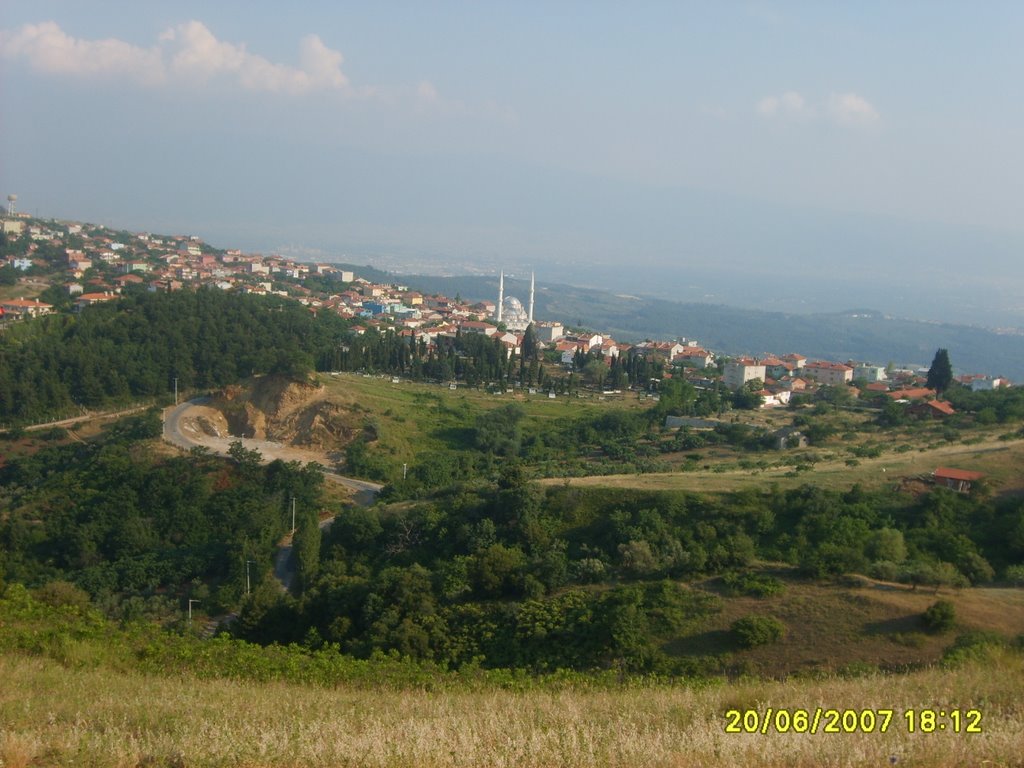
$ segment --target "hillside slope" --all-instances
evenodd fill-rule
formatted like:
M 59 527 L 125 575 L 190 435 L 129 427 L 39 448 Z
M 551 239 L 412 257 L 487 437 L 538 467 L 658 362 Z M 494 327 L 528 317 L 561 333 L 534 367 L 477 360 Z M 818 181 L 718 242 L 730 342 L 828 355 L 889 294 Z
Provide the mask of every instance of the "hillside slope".
M 1021 657 L 998 657 L 999 671 L 978 663 L 955 671 L 930 670 L 905 676 L 688 687 L 642 687 L 613 690 L 562 689 L 521 692 L 493 689 L 451 691 L 314 689 L 293 684 L 164 677 L 61 665 L 49 660 L 0 655 L 0 761 L 6 766 L 87 764 L 93 766 L 292 766 L 296 765 L 453 768 L 487 766 L 544 767 L 559 765 L 589 766 L 807 766 L 928 766 L 981 765 L 1020 766 L 1024 731 L 1019 695 L 1024 682 Z M 725 733 L 728 711 L 815 711 L 816 707 L 861 711 L 894 710 L 885 733 L 879 732 L 881 719 L 870 718 L 876 733 Z M 909 733 L 905 710 L 941 709 L 981 712 L 981 733 Z

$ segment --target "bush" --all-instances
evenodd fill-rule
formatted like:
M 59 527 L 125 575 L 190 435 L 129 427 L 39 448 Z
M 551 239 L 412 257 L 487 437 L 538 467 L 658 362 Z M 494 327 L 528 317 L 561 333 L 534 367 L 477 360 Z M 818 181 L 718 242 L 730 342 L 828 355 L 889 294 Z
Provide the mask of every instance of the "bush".
M 1005 569 L 1005 578 L 1015 586 L 1024 586 L 1024 565 L 1011 565 Z
M 991 664 L 993 653 L 1006 646 L 1006 639 L 996 633 L 981 631 L 973 631 L 958 636 L 952 645 L 944 651 L 941 663 L 945 668 L 953 668 L 969 662 L 985 662 Z
M 923 614 L 923 621 L 927 629 L 932 632 L 943 632 L 952 629 L 956 621 L 954 604 L 946 600 L 939 600 L 927 609 Z
M 785 626 L 775 618 L 759 616 L 748 616 L 735 621 L 730 628 L 740 645 L 746 648 L 751 648 L 776 642 L 782 638 L 785 632 Z
M 896 563 L 886 560 L 878 560 L 871 564 L 868 572 L 871 577 L 883 581 L 897 581 L 900 575 L 900 568 Z
M 735 596 L 742 595 L 764 598 L 780 594 L 785 591 L 785 585 L 778 579 L 770 575 L 754 573 L 742 573 L 733 571 L 724 575 L 722 580 L 727 594 Z
M 90 604 L 89 594 L 77 586 L 67 581 L 58 580 L 49 582 L 38 588 L 34 592 L 35 599 L 39 602 L 52 607 L 67 607 L 79 610 L 85 610 Z

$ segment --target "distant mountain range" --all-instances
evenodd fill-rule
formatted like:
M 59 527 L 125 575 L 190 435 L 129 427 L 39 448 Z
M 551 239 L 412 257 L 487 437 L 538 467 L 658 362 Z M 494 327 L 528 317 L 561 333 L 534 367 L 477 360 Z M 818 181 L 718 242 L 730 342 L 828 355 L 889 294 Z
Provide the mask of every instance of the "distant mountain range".
M 681 337 L 693 338 L 717 353 L 758 355 L 793 351 L 815 358 L 929 366 L 936 349 L 945 347 L 958 373 L 987 373 L 1024 381 L 1024 334 L 1003 334 L 972 326 L 926 322 L 888 316 L 870 309 L 853 309 L 829 313 L 791 313 L 757 310 L 714 304 L 674 302 L 662 299 L 537 282 L 535 318 L 585 326 L 609 334 L 621 341 Z M 357 274 L 373 279 L 403 282 L 423 292 L 445 294 L 471 300 L 497 299 L 497 277 L 458 276 L 396 275 L 352 265 Z M 517 295 L 526 305 L 528 297 L 528 279 L 505 278 L 506 295 Z

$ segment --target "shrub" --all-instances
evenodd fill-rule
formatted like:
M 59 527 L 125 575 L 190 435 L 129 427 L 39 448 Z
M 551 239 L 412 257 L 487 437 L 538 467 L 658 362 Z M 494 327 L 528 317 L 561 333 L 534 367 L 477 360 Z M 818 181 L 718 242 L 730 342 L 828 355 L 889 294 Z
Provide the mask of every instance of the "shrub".
M 1006 568 L 1005 575 L 1006 579 L 1016 586 L 1024 586 L 1024 565 L 1013 565 Z
M 923 620 L 926 627 L 929 631 L 936 632 L 942 632 L 947 631 L 955 625 L 956 618 L 954 605 L 950 601 L 944 600 L 939 600 L 927 609 L 923 614 Z
M 53 607 L 67 607 L 80 610 L 88 608 L 90 604 L 89 594 L 77 586 L 67 581 L 57 580 L 45 584 L 34 591 L 34 596 L 37 601 Z
M 896 563 L 886 560 L 879 560 L 872 563 L 869 568 L 869 575 L 873 578 L 884 581 L 897 581 L 900 575 L 900 568 Z
M 982 661 L 991 664 L 993 653 L 1006 646 L 1006 639 L 995 633 L 982 631 L 973 631 L 958 636 L 952 645 L 944 651 L 941 663 L 945 668 L 954 668 L 965 663 Z
M 760 616 L 747 616 L 732 623 L 731 629 L 736 639 L 740 645 L 746 648 L 751 648 L 776 642 L 783 637 L 785 630 L 784 624 L 773 618 Z
M 747 595 L 755 597 L 764 598 L 780 594 L 785 591 L 785 585 L 778 579 L 770 575 L 753 573 L 742 573 L 733 571 L 723 575 L 723 582 L 726 593 L 734 596 L 739 595 Z

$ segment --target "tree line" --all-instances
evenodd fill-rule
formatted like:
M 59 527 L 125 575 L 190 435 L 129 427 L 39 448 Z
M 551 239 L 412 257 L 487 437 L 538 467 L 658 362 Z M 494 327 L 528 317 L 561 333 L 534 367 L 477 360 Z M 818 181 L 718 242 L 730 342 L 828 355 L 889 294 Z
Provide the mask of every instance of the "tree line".
M 168 397 L 176 380 L 180 390 L 222 387 L 254 374 L 278 372 L 299 377 L 326 363 L 332 350 L 340 344 L 349 325 L 331 313 L 315 315 L 295 301 L 227 293 L 214 289 L 165 293 L 132 290 L 117 300 L 89 308 L 76 315 L 54 315 L 12 325 L 0 338 L 0 421 L 15 423 L 38 421 L 84 408 L 102 407 L 139 398 Z

